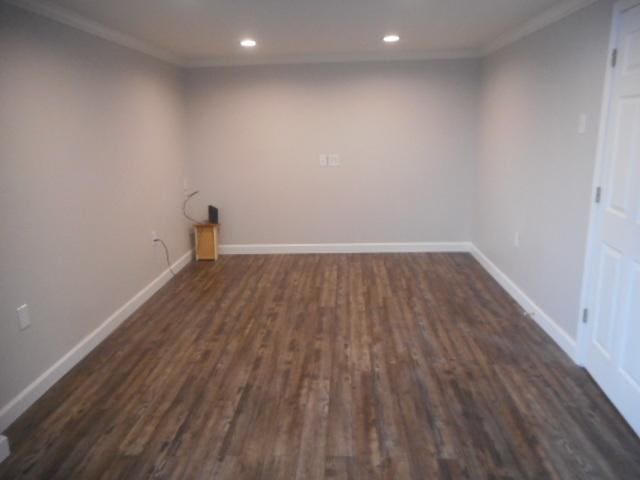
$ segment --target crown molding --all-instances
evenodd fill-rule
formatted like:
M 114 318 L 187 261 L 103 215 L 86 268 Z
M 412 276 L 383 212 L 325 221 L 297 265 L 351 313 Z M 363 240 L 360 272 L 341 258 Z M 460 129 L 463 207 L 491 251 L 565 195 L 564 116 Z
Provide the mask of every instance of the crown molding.
M 552 24 L 596 2 L 598 0 L 563 0 L 537 15 L 533 17 L 523 24 L 501 35 L 481 49 L 482 56 L 486 56 L 515 42 Z
M 6 3 L 31 12 L 82 31 L 102 39 L 139 52 L 174 65 L 181 65 L 180 59 L 174 55 L 139 39 L 77 14 L 65 8 L 46 2 L 38 0 L 5 0 Z
M 484 57 L 556 22 L 596 2 L 598 0 L 564 0 L 537 15 L 518 27 L 503 34 L 480 49 L 464 49 L 424 52 L 396 52 L 392 54 L 380 52 L 314 55 L 264 56 L 225 57 L 198 59 L 184 59 L 130 35 L 114 29 L 44 0 L 3 0 L 7 3 L 50 19 L 124 47 L 150 56 L 176 66 L 193 69 L 200 68 L 234 66 L 298 64 L 329 63 L 382 62 L 393 61 L 415 61 L 469 59 Z
M 225 57 L 198 59 L 184 59 L 149 44 L 149 43 L 78 14 L 66 8 L 58 6 L 43 0 L 3 0 L 8 4 L 31 12 L 132 50 L 145 54 L 176 66 L 195 69 L 199 68 L 233 66 L 332 63 L 344 63 L 367 62 L 444 60 L 479 58 L 482 51 L 475 49 L 462 49 L 442 51 L 422 52 L 397 52 L 393 54 L 377 52 L 317 55 L 263 56 Z
M 444 60 L 481 58 L 481 51 L 473 49 L 457 49 L 457 50 L 417 52 L 396 52 L 392 54 L 378 52 L 317 55 L 305 55 L 240 57 L 223 57 L 217 58 L 185 61 L 181 65 L 186 68 L 205 68 L 212 67 L 274 65 L 298 64 L 333 63 L 385 62 L 394 61 L 411 61 Z

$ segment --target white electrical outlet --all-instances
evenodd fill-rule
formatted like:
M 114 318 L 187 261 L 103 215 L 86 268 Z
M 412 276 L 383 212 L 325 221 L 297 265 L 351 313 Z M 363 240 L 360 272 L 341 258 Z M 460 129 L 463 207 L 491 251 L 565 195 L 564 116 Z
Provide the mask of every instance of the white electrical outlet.
M 319 165 L 322 167 L 326 167 L 328 164 L 328 155 L 324 154 L 320 154 L 319 157 Z
M 17 309 L 17 317 L 20 330 L 24 330 L 30 327 L 31 322 L 28 304 L 24 304 Z
M 0 435 L 0 463 L 8 457 L 9 457 L 10 453 L 10 447 L 9 442 L 7 437 L 3 435 Z
M 335 167 L 340 166 L 340 156 L 337 154 L 331 154 L 327 156 L 328 161 L 328 165 L 331 167 Z
M 157 232 L 158 231 L 152 230 L 151 232 L 151 236 L 152 242 L 154 242 L 159 238 Z
M 578 134 L 585 134 L 587 130 L 587 124 L 588 118 L 586 114 L 581 114 L 578 119 L 578 129 L 577 127 Z
M 184 180 L 183 178 L 183 194 L 186 198 L 191 192 L 191 186 L 189 180 L 185 178 Z

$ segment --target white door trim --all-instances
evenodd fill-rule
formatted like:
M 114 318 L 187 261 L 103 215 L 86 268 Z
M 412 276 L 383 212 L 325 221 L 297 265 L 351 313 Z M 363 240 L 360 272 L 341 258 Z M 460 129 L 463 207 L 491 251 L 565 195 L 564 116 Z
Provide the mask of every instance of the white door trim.
M 591 329 L 592 322 L 583 323 L 583 313 L 585 309 L 593 312 L 595 258 L 594 254 L 596 250 L 596 234 L 599 227 L 600 215 L 599 205 L 595 201 L 596 189 L 602 185 L 604 177 L 606 139 L 608 122 L 610 111 L 612 88 L 612 82 L 614 71 L 611 64 L 611 56 L 613 49 L 617 47 L 620 22 L 621 17 L 624 12 L 635 6 L 640 4 L 640 0 L 620 0 L 614 4 L 613 9 L 609 46 L 606 64 L 606 72 L 599 125 L 596 160 L 593 180 L 586 253 L 584 263 L 584 272 L 581 291 L 581 306 L 578 321 L 576 362 L 584 367 Z

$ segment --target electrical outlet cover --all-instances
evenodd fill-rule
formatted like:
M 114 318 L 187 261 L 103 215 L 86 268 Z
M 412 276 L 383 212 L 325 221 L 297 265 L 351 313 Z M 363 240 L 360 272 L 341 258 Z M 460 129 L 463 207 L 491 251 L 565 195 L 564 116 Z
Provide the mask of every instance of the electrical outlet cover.
M 6 436 L 0 435 L 0 462 L 1 462 L 10 456 L 10 447 L 8 439 Z
M 31 324 L 29 309 L 28 305 L 24 304 L 17 309 L 18 319 L 20 330 L 24 330 L 28 328 Z

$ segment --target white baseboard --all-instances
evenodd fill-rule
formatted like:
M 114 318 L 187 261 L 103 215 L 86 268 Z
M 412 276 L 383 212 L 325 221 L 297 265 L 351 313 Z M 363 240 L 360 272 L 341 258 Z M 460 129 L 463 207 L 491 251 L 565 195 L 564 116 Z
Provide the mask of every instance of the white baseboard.
M 410 242 L 406 243 L 333 243 L 311 244 L 238 244 L 220 245 L 220 254 L 292 254 L 315 253 L 383 253 L 406 252 L 468 252 L 471 247 L 471 242 Z
M 577 350 L 575 341 L 552 319 L 525 294 L 515 283 L 470 242 L 415 242 L 413 243 L 345 243 L 323 244 L 264 244 L 242 245 L 222 245 L 220 249 L 222 254 L 273 254 L 296 253 L 382 253 L 405 252 L 470 252 L 493 277 L 520 305 L 525 311 L 533 313 L 532 317 L 543 329 L 567 354 L 575 363 Z M 171 273 L 167 269 L 109 317 L 105 321 L 0 410 L 0 432 L 4 430 L 51 387 L 56 382 L 100 343 L 171 278 Z M 171 266 L 175 271 L 180 270 L 190 262 L 193 254 L 190 250 Z M 3 437 L 0 436 L 0 459 L 4 450 Z M 6 447 L 8 452 L 8 441 Z
M 475 245 L 471 244 L 470 252 L 478 261 L 492 276 L 514 299 L 525 311 L 529 313 L 533 319 L 562 349 L 576 364 L 577 362 L 577 345 L 575 340 L 548 315 L 530 298 L 524 293 L 522 289 L 479 250 Z
M 171 272 L 167 269 L 157 277 L 117 310 L 99 326 L 85 337 L 74 347 L 8 403 L 0 409 L 0 432 L 3 431 L 47 391 L 51 387 L 110 334 L 138 308 L 158 290 L 172 278 Z M 177 271 L 183 268 L 191 261 L 193 253 L 189 250 L 172 265 L 172 270 Z
M 8 438 L 5 436 L 0 435 L 0 463 L 7 458 L 10 454 L 10 448 Z

